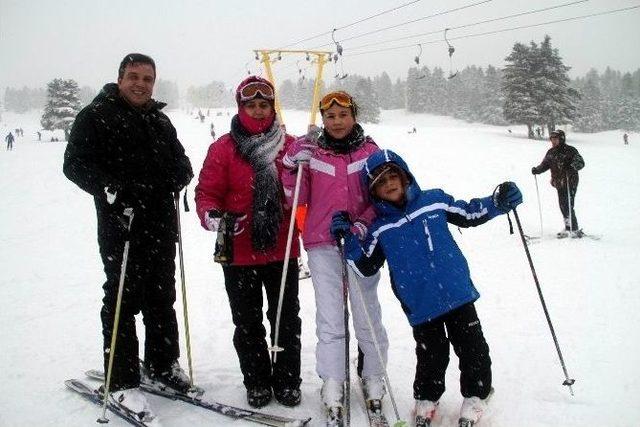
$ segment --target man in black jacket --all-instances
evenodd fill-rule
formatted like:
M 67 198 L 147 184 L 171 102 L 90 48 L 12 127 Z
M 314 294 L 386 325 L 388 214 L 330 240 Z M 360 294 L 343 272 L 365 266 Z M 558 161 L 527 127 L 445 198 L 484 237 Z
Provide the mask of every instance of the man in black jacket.
M 575 207 L 574 203 L 579 180 L 579 176 L 578 171 L 582 169 L 585 164 L 583 159 L 576 148 L 566 144 L 566 136 L 563 130 L 558 130 L 550 133 L 550 138 L 552 146 L 547 152 L 540 165 L 533 167 L 531 171 L 534 175 L 542 173 L 550 169 L 551 171 L 551 185 L 556 188 L 558 195 L 559 206 L 564 219 L 565 229 L 556 234 L 558 238 L 563 238 L 569 236 L 576 238 L 580 238 L 585 235 L 579 227 L 575 212 Z
M 175 263 L 177 232 L 176 209 L 174 196 L 187 185 L 193 176 L 191 165 L 168 117 L 160 111 L 166 105 L 151 98 L 156 75 L 154 59 L 142 54 L 128 54 L 120 64 L 117 83 L 106 84 L 94 100 L 77 115 L 71 132 L 64 159 L 63 173 L 83 190 L 93 195 L 97 213 L 98 242 L 106 276 L 101 314 L 104 344 L 105 373 L 107 368 L 124 245 L 127 239 L 130 243 L 119 322 L 117 343 L 111 377 L 112 397 L 129 404 L 147 420 L 154 418 L 139 388 L 140 376 L 138 348 L 134 316 L 142 311 L 145 328 L 144 358 L 146 371 L 154 379 L 185 392 L 189 387 L 189 379 L 179 366 L 178 326 L 173 305 L 175 301 Z M 129 223 L 123 212 L 125 208 L 133 208 L 131 228 L 127 231 Z

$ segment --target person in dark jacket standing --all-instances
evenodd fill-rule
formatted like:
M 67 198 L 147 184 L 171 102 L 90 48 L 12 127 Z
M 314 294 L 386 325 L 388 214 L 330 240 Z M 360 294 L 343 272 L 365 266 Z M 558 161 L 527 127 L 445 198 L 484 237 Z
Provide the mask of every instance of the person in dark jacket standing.
M 344 236 L 344 252 L 348 262 L 360 277 L 375 275 L 386 260 L 394 293 L 399 300 L 411 326 L 416 343 L 417 364 L 414 383 L 416 425 L 430 425 L 445 387 L 445 374 L 449 360 L 449 342 L 459 359 L 461 393 L 464 397 L 460 412 L 460 418 L 476 423 L 486 408 L 492 388 L 491 359 L 474 304 L 480 296 L 473 284 L 467 262 L 448 228 L 449 223 L 461 227 L 475 227 L 510 211 L 522 202 L 522 195 L 515 183 L 506 182 L 498 186 L 493 195 L 468 201 L 457 200 L 440 189 L 421 190 L 403 159 L 391 150 L 381 150 L 368 157 L 361 173 L 365 184 L 370 190 L 377 217 L 368 229 L 365 239 L 361 241 L 353 232 L 352 223 L 344 212 L 334 212 L 330 228 L 333 236 Z
M 558 238 L 564 238 L 570 236 L 573 238 L 580 238 L 584 236 L 583 232 L 580 228 L 575 213 L 575 200 L 579 179 L 578 171 L 582 169 L 586 164 L 577 149 L 572 146 L 566 144 L 566 136 L 563 130 L 557 130 L 550 133 L 550 139 L 552 146 L 547 152 L 541 163 L 537 166 L 533 167 L 531 171 L 534 175 L 540 174 L 548 170 L 551 170 L 551 185 L 557 190 L 560 209 L 564 220 L 565 229 L 556 234 Z
M 299 248 L 297 231 L 293 236 L 284 289 L 278 345 L 285 350 L 277 353 L 276 361 L 270 360 L 263 323 L 263 286 L 267 297 L 267 317 L 271 326 L 271 337 L 275 334 L 276 316 L 291 213 L 284 205 L 284 196 L 279 177 L 283 170 L 282 157 L 295 138 L 285 133 L 276 116 L 274 86 L 268 81 L 256 76 L 249 76 L 239 84 L 235 94 L 239 112 L 232 119 L 229 133 L 223 135 L 210 146 L 200 174 L 195 193 L 197 211 L 203 228 L 219 234 L 227 227 L 231 231 L 232 247 L 221 262 L 235 330 L 233 340 L 244 378 L 248 404 L 254 407 L 261 407 L 269 403 L 274 395 L 277 401 L 286 406 L 297 406 L 301 399 L 300 382 L 301 321 L 299 317 L 298 282 L 298 264 Z
M 166 105 L 151 98 L 156 76 L 155 62 L 144 54 L 133 53 L 125 56 L 119 67 L 117 83 L 108 83 L 90 104 L 77 114 L 65 153 L 63 170 L 68 179 L 93 196 L 97 213 L 98 242 L 106 276 L 101 314 L 104 343 L 105 373 L 107 368 L 117 294 L 125 241 L 129 239 L 130 245 L 120 315 L 117 343 L 111 377 L 111 398 L 122 401 L 140 414 L 141 421 L 153 419 L 153 414 L 139 388 L 140 369 L 134 316 L 142 311 L 145 328 L 144 362 L 145 372 L 153 379 L 185 392 L 189 387 L 189 379 L 179 365 L 178 325 L 173 305 L 175 301 L 175 262 L 177 234 L 175 195 L 189 183 L 193 176 L 191 165 L 169 119 L 161 110 Z M 133 208 L 133 219 L 128 233 L 129 222 L 124 213 L 125 208 Z
M 7 141 L 7 146 L 6 150 L 10 152 L 13 148 L 13 143 L 15 139 L 12 133 L 10 131 L 9 134 L 5 137 L 6 143 Z

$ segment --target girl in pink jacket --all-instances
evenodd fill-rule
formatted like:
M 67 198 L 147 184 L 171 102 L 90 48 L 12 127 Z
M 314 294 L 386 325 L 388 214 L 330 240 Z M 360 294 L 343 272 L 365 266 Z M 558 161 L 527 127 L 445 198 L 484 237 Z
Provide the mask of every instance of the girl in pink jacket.
M 351 96 L 343 91 L 328 93 L 320 102 L 320 110 L 324 127 L 322 132 L 317 128 L 291 145 L 283 159 L 284 166 L 283 181 L 285 195 L 290 202 L 293 197 L 297 167 L 303 167 L 299 201 L 300 205 L 307 205 L 307 213 L 303 235 L 304 246 L 308 253 L 308 261 L 315 292 L 317 333 L 316 369 L 323 382 L 321 394 L 323 402 L 330 411 L 340 411 L 344 404 L 345 360 L 344 356 L 345 334 L 343 313 L 342 262 L 336 243 L 330 232 L 331 216 L 338 211 L 347 211 L 355 224 L 356 231 L 364 237 L 367 224 L 371 222 L 375 214 L 360 179 L 360 171 L 369 155 L 380 149 L 356 121 L 357 107 Z M 363 382 L 366 398 L 370 400 L 381 399 L 385 392 L 383 377 L 384 369 L 379 360 L 360 296 L 360 289 L 386 364 L 388 342 L 386 332 L 381 322 L 381 310 L 377 295 L 378 274 L 367 278 L 359 278 L 349 269 L 349 290 L 351 312 L 359 350 L 365 355 L 358 371 Z

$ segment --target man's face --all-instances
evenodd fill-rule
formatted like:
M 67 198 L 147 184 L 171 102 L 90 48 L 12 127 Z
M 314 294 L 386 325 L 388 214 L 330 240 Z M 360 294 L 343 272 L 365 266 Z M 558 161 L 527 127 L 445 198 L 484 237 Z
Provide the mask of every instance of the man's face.
M 556 147 L 559 144 L 560 140 L 559 136 L 557 135 L 552 135 L 550 138 L 550 139 L 552 146 L 552 147 Z
M 136 107 L 142 107 L 148 103 L 151 98 L 155 81 L 155 73 L 153 67 L 149 64 L 139 63 L 127 64 L 122 78 L 118 78 L 118 84 L 120 95 L 124 97 L 130 104 Z

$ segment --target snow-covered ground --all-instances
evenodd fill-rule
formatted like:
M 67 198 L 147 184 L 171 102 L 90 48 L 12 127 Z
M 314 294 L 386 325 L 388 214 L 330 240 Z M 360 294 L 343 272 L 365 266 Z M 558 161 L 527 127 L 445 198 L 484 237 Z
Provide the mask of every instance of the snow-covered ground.
M 579 149 L 586 161 L 576 202 L 578 219 L 586 232 L 602 235 L 601 241 L 551 238 L 562 225 L 555 192 L 548 183 L 549 174 L 538 176 L 545 235 L 550 238 L 529 247 L 571 378 L 576 378 L 574 398 L 562 384 L 564 378 L 519 236 L 509 234 L 506 217 L 501 217 L 478 228 L 453 232 L 470 264 L 473 279 L 483 297 L 476 303 L 491 350 L 495 394 L 481 426 L 634 426 L 640 418 L 640 261 L 638 246 L 640 231 L 638 187 L 640 183 L 640 135 L 631 133 L 629 146 L 623 146 L 621 132 L 614 131 L 595 134 L 568 134 L 568 142 Z M 22 126 L 25 136 L 16 140 L 12 153 L 0 149 L 0 361 L 0 426 L 88 426 L 98 417 L 99 409 L 64 388 L 63 379 L 83 376 L 83 370 L 101 366 L 100 300 L 103 277 L 96 240 L 94 202 L 61 174 L 65 142 L 37 142 L 39 112 L 20 115 L 4 112 L 0 129 L 3 144 L 7 130 Z M 489 195 L 502 180 L 513 180 L 521 187 L 526 201 L 518 210 L 526 233 L 539 235 L 540 225 L 535 181 L 529 170 L 541 160 L 550 143 L 525 139 L 525 127 L 499 127 L 464 123 L 448 118 L 385 110 L 381 124 L 364 126 L 379 144 L 403 155 L 423 188 L 440 187 L 459 198 Z M 232 342 L 232 325 L 220 267 L 212 262 L 213 235 L 200 227 L 194 212 L 182 213 L 183 235 L 195 380 L 214 399 L 245 407 L 245 394 Z M 385 324 L 390 332 L 389 374 L 402 417 L 410 418 L 415 357 L 412 333 L 390 287 L 385 269 L 379 290 Z M 314 369 L 315 311 L 311 281 L 304 280 L 300 288 L 302 327 L 302 405 L 292 410 L 271 402 L 263 411 L 312 418 L 314 426 L 322 425 L 318 378 Z M 181 111 L 169 112 L 198 174 L 210 141 L 209 126 L 213 120 L 219 136 L 228 129 L 230 117 L 213 110 L 204 123 Z M 246 425 L 186 404 L 150 397 L 164 426 Z M 452 354 L 437 427 L 454 425 L 461 401 L 456 357 Z M 284 111 L 290 133 L 303 133 L 308 118 L 303 112 Z M 367 424 L 357 393 L 352 400 L 352 420 L 355 427 Z M 388 397 L 385 402 L 389 418 L 395 418 Z M 183 339 L 181 365 L 187 366 Z M 111 426 L 126 425 L 112 416 Z M 181 297 L 175 307 L 182 314 Z M 417 135 L 406 132 L 416 125 Z

